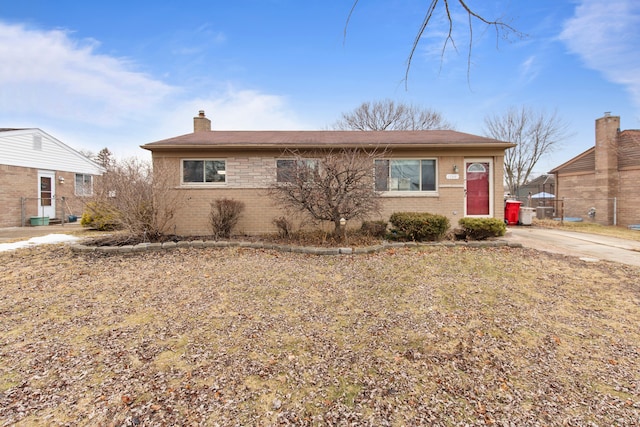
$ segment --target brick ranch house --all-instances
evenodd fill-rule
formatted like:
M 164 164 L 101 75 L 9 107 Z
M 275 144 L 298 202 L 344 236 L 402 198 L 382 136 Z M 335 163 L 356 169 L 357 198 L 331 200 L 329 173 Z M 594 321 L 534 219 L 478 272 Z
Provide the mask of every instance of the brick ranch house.
M 78 216 L 82 214 L 84 198 L 92 193 L 94 177 L 102 173 L 101 167 L 57 139 L 37 128 L 19 129 L 0 128 L 0 207 L 0 227 L 9 227 L 29 225 L 31 216 L 40 217 L 49 217 L 51 221 L 67 219 L 70 214 Z
M 640 130 L 620 130 L 620 117 L 606 114 L 595 121 L 595 146 L 550 171 L 556 178 L 556 199 L 564 199 L 565 211 L 577 212 L 584 217 L 604 225 L 619 225 L 626 226 L 640 223 L 640 194 L 637 185 L 640 180 Z M 595 207 L 595 215 L 590 219 L 587 213 Z
M 279 178 L 278 171 L 292 161 L 285 153 L 294 150 L 314 158 L 314 150 L 349 148 L 383 148 L 388 155 L 380 164 L 387 172 L 383 182 L 377 182 L 376 187 L 385 186 L 381 192 L 383 209 L 380 216 L 372 219 L 388 219 L 393 212 L 406 211 L 428 212 L 448 216 L 455 225 L 459 218 L 466 216 L 503 218 L 503 167 L 504 151 L 515 144 L 448 130 L 406 131 L 211 131 L 211 122 L 202 111 L 194 119 L 194 133 L 141 145 L 151 152 L 154 166 L 164 165 L 174 190 L 184 194 L 184 207 L 175 220 L 175 233 L 182 235 L 211 235 L 209 220 L 210 204 L 214 199 L 228 198 L 244 202 L 245 209 L 235 232 L 252 235 L 278 231 L 272 220 L 286 214 L 268 195 L 268 190 Z M 356 227 L 361 224 L 350 223 L 348 227 Z

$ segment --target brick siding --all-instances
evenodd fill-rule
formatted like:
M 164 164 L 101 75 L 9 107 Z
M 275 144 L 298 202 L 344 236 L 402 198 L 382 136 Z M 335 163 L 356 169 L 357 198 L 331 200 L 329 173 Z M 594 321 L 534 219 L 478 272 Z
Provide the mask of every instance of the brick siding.
M 0 165 L 0 222 L 0 227 L 13 227 L 28 225 L 30 216 L 38 216 L 38 169 L 4 165 Z M 70 213 L 81 217 L 85 198 L 75 196 L 75 174 L 71 172 L 56 172 L 55 180 L 56 218 L 64 216 L 66 221 Z M 25 224 L 21 224 L 22 212 L 21 198 L 26 198 L 25 207 Z M 59 183 L 59 177 L 64 177 L 64 183 Z M 63 203 L 62 197 L 66 198 Z
M 638 183 L 640 183 L 640 167 L 636 167 L 620 171 L 618 199 L 618 224 L 625 226 L 633 224 L 640 224 L 640 192 L 638 188 Z
M 212 201 L 221 198 L 229 198 L 245 203 L 245 209 L 236 228 L 234 233 L 251 235 L 276 232 L 277 228 L 272 221 L 281 216 L 287 216 L 298 227 L 304 226 L 301 218 L 289 217 L 288 213 L 275 203 L 268 193 L 268 189 L 275 181 L 277 156 L 264 155 L 258 156 L 246 155 L 225 157 L 227 175 L 225 184 L 216 187 L 180 186 L 180 157 L 173 154 L 166 157 L 155 155 L 154 160 L 158 164 L 164 163 L 170 176 L 170 181 L 175 183 L 174 191 L 181 192 L 182 206 L 175 220 L 172 232 L 181 235 L 211 235 L 211 228 L 209 222 Z M 461 170 L 458 179 L 447 179 L 446 175 L 451 173 L 454 163 L 463 170 L 464 156 L 438 156 L 439 188 L 436 194 L 418 195 L 417 193 L 387 194 L 382 197 L 382 213 L 373 215 L 371 220 L 388 219 L 392 212 L 408 211 L 428 212 L 447 216 L 455 228 L 458 220 L 464 216 L 464 175 Z M 494 217 L 504 219 L 503 193 L 503 163 L 501 157 L 497 156 L 493 158 L 493 173 Z M 361 226 L 359 221 L 354 221 L 348 226 L 353 228 Z M 190 154 L 184 158 L 199 158 Z

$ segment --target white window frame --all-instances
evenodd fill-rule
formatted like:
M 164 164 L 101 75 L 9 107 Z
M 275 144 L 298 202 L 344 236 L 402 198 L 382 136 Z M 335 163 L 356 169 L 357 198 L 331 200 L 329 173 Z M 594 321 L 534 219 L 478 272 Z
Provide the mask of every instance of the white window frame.
M 75 173 L 74 178 L 74 195 L 81 197 L 89 197 L 93 195 L 93 176 L 89 174 Z M 78 184 L 78 177 L 82 177 L 82 184 L 80 187 Z M 89 180 L 88 191 L 87 190 L 87 185 L 85 181 L 88 176 Z
M 377 189 L 377 167 L 375 167 L 375 161 L 389 161 L 389 173 L 386 190 L 379 190 L 383 195 L 392 196 L 425 197 L 438 195 L 439 182 L 438 175 L 439 161 L 437 157 L 417 157 L 413 158 L 387 158 L 374 161 L 374 171 L 376 180 L 375 184 Z M 434 190 L 422 190 L 422 187 L 418 190 L 397 190 L 389 189 L 391 185 L 391 179 L 392 181 L 391 172 L 392 170 L 391 163 L 395 161 L 418 161 L 420 169 L 420 186 L 422 186 L 422 162 L 426 160 L 430 160 L 434 161 Z
M 221 158 L 184 158 L 180 160 L 180 181 L 182 186 L 223 186 L 227 185 L 227 167 L 228 163 L 227 159 Z M 188 161 L 198 161 L 203 162 L 203 181 L 184 181 L 184 163 Z M 204 175 L 205 171 L 204 162 L 223 162 L 224 168 L 223 173 L 216 173 L 224 177 L 224 181 L 216 181 L 208 182 L 204 181 L 205 177 Z

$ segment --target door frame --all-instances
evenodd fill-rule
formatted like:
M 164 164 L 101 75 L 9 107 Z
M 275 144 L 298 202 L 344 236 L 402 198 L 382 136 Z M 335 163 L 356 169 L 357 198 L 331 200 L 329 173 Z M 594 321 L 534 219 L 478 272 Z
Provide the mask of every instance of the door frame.
M 51 218 L 55 218 L 56 212 L 56 203 L 55 192 L 56 176 L 55 171 L 38 170 L 37 187 L 37 195 L 38 199 L 37 208 L 37 212 L 36 214 L 38 217 L 43 216 Z M 51 206 L 41 206 L 42 201 L 41 178 L 51 178 Z
M 494 174 L 495 176 L 494 167 L 494 158 L 473 158 L 464 158 L 463 166 L 464 168 L 464 216 L 467 217 L 488 218 L 494 217 Z M 488 215 L 467 215 L 467 169 L 469 163 L 489 163 L 489 211 Z

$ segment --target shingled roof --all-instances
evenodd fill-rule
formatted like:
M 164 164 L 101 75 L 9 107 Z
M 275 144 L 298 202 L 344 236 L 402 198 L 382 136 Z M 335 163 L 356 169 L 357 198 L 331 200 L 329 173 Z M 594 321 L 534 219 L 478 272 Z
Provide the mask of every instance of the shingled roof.
M 505 149 L 514 146 L 512 143 L 460 132 L 447 130 L 399 131 L 226 131 L 215 130 L 203 132 L 197 132 L 149 143 L 140 147 L 151 151 L 171 149 L 233 148 L 269 149 L 278 148 L 320 148 L 343 147 L 391 147 L 398 148 L 425 147 L 496 148 Z

